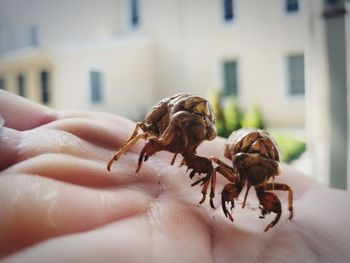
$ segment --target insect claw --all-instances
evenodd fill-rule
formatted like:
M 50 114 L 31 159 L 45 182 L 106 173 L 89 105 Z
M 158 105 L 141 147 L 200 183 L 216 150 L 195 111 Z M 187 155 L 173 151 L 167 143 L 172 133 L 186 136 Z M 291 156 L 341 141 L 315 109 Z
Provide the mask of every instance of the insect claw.
M 191 175 L 189 175 L 191 179 L 193 178 L 196 172 L 194 169 L 193 169 L 190 174 Z
M 206 197 L 206 194 L 204 193 L 202 193 L 202 198 L 199 203 L 200 204 L 201 204 L 205 201 Z
M 210 206 L 214 209 L 216 209 L 216 207 L 215 207 L 213 202 L 213 198 L 210 198 Z
M 229 213 L 228 213 L 230 221 L 233 222 L 234 221 L 233 216 Z
M 232 223 L 234 220 L 232 214 L 226 210 L 226 213 L 225 215 L 228 219 L 229 217 L 229 219 Z
M 175 162 L 178 152 L 176 152 L 173 157 L 171 161 L 171 165 L 173 165 Z
M 107 166 L 107 170 L 110 171 L 111 171 L 111 167 L 114 161 L 112 158 L 108 163 Z
M 199 185 L 202 186 L 207 182 L 205 182 L 205 178 L 203 178 L 203 180 L 201 184 Z
M 185 159 L 183 159 L 180 164 L 179 167 L 181 167 L 186 164 L 186 163 Z
M 200 178 L 202 179 L 199 179 L 190 185 L 192 186 L 192 187 L 200 183 L 204 180 L 204 178 Z
M 290 210 L 289 220 L 291 220 L 293 217 L 293 210 Z
M 230 211 L 233 212 L 234 207 L 234 203 L 231 201 L 230 200 L 231 206 L 230 207 Z
M 223 210 L 225 217 L 228 217 L 227 213 L 229 212 L 227 210 L 225 205 L 223 208 Z

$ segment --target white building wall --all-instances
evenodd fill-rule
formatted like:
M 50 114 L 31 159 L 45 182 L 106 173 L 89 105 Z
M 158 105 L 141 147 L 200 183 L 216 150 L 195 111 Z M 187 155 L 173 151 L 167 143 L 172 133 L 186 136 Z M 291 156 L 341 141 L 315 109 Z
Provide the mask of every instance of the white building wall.
M 156 0 L 144 0 L 143 10 L 144 20 L 141 28 L 155 38 L 156 47 L 156 58 L 158 77 L 158 94 L 160 98 L 185 90 L 201 95 L 205 97 L 210 89 L 223 88 L 221 67 L 224 60 L 235 59 L 239 62 L 239 100 L 245 108 L 254 103 L 259 104 L 270 124 L 275 125 L 285 125 L 304 126 L 304 116 L 305 110 L 303 97 L 296 98 L 288 96 L 287 89 L 286 57 L 292 54 L 305 52 L 309 27 L 304 26 L 309 23 L 306 2 L 301 0 L 300 13 L 289 15 L 284 10 L 284 1 L 267 1 L 241 0 L 235 1 L 236 16 L 231 24 L 223 22 L 222 1 L 203 0 L 199 2 L 195 0 L 160 1 Z
M 309 26 L 310 32 L 308 38 L 306 72 L 306 83 L 307 87 L 306 92 L 306 123 L 306 132 L 307 146 L 312 158 L 312 169 L 311 174 L 320 182 L 326 185 L 329 185 L 330 167 L 330 98 L 330 82 L 329 77 L 326 41 L 325 22 L 322 16 L 323 8 L 323 0 L 310 0 L 308 9 L 311 20 Z
M 283 125 L 304 126 L 304 118 L 305 106 L 303 97 L 289 97 L 287 91 L 286 56 L 292 54 L 306 52 L 309 19 L 305 0 L 300 0 L 300 10 L 295 14 L 287 14 L 284 9 L 284 1 L 276 0 L 263 1 L 249 0 L 235 0 L 235 17 L 232 23 L 224 23 L 222 1 L 204 0 L 140 0 L 140 26 L 136 30 L 130 28 L 130 0 L 110 0 L 96 1 L 90 0 L 58 1 L 16 0 L 16 5 L 11 1 L 0 0 L 0 23 L 5 40 L 2 41 L 3 50 L 17 49 L 28 44 L 29 26 L 38 25 L 38 44 L 50 50 L 76 46 L 75 51 L 69 53 L 71 60 L 75 59 L 92 64 L 92 59 L 97 59 L 96 64 L 103 63 L 92 53 L 100 50 L 91 51 L 87 56 L 80 60 L 79 48 L 89 47 L 93 43 L 104 43 L 118 34 L 127 37 L 146 33 L 154 42 L 154 70 L 156 74 L 148 78 L 154 78 L 153 101 L 180 92 L 186 91 L 206 96 L 209 90 L 223 87 L 222 64 L 224 60 L 233 59 L 238 60 L 239 100 L 243 107 L 248 107 L 252 104 L 258 104 L 262 109 L 270 125 Z M 130 74 L 143 75 L 137 68 L 130 68 Z M 60 99 L 58 107 L 68 106 L 64 99 Z M 67 70 L 56 69 L 62 77 L 64 72 L 71 76 Z M 86 102 L 82 101 L 76 104 L 87 107 Z M 125 99 L 133 96 L 125 91 Z M 129 115 L 127 111 L 117 111 L 123 114 Z M 12 36 L 13 32 L 17 32 L 16 37 Z M 117 51 L 119 58 L 123 54 Z M 116 109 L 108 105 L 107 109 Z M 80 86 L 77 90 L 86 88 Z M 61 78 L 55 75 L 56 80 Z M 68 82 L 63 80 L 61 84 Z
M 50 0 L 43 1 L 37 0 L 18 0 L 12 1 L 4 0 L 0 0 L 0 52 L 6 52 L 28 46 L 29 42 L 29 33 L 30 27 L 38 26 L 38 45 L 48 48 L 75 43 L 84 43 L 84 41 L 97 40 L 103 40 L 119 33 L 120 31 L 120 1 L 116 0 L 105 0 L 101 1 L 89 0 L 60 1 Z
M 154 102 L 154 75 L 153 52 L 153 45 L 149 38 L 142 37 L 130 38 L 118 38 L 111 42 L 94 46 L 82 48 L 72 48 L 55 51 L 53 58 L 55 65 L 55 76 L 56 104 L 59 109 L 75 108 L 111 112 L 137 120 L 139 120 L 145 115 L 149 108 Z M 89 74 L 90 70 L 99 70 L 102 74 L 103 102 L 94 104 L 91 100 L 91 94 Z
M 26 97 L 34 101 L 41 102 L 40 76 L 40 72 L 44 70 L 53 71 L 54 69 L 52 62 L 47 53 L 48 52 L 37 50 L 27 49 L 11 53 L 1 59 L 0 64 L 0 78 L 3 78 L 5 80 L 6 90 L 11 92 L 18 93 L 18 77 L 21 73 L 25 77 Z M 54 104 L 49 104 L 49 106 L 54 106 Z
M 194 92 L 193 87 L 189 86 L 185 78 L 185 65 L 188 61 L 184 53 L 184 27 L 187 27 L 182 14 L 187 2 L 180 0 L 169 1 L 149 0 L 143 0 L 141 3 L 141 30 L 154 39 L 155 45 L 155 67 L 157 73 L 156 86 L 156 98 L 159 99 L 172 95 L 176 93 L 185 91 Z

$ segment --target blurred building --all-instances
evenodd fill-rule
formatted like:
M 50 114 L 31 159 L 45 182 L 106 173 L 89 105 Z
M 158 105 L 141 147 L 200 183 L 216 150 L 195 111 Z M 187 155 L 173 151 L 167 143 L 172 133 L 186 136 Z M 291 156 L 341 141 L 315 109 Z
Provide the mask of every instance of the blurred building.
M 210 89 L 220 89 L 227 95 L 235 95 L 243 108 L 256 104 L 261 108 L 269 126 L 279 126 L 306 127 L 309 145 L 314 158 L 314 172 L 320 181 L 339 187 L 346 185 L 347 141 L 347 74 L 349 70 L 349 54 L 346 58 L 346 48 L 350 42 L 348 17 L 345 10 L 347 3 L 343 0 L 203 0 L 105 0 L 101 1 L 87 0 L 61 1 L 46 0 L 0 0 L 0 87 L 56 108 L 73 108 L 109 111 L 135 119 L 140 119 L 151 105 L 161 98 L 183 91 L 206 96 Z M 330 169 L 338 169 L 340 175 L 331 183 Z

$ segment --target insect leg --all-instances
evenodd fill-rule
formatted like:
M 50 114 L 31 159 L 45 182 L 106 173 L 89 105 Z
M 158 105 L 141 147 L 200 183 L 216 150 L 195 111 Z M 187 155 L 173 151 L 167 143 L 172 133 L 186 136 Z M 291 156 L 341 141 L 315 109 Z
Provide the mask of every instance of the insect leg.
M 261 186 L 256 188 L 257 196 L 259 200 L 261 207 L 261 214 L 260 218 L 264 218 L 265 215 L 268 214 L 272 212 L 276 213 L 276 216 L 274 220 L 268 225 L 266 227 L 264 231 L 265 232 L 275 225 L 279 220 L 281 216 L 282 212 L 282 208 L 281 203 L 277 196 L 274 194 L 269 192 L 265 192 L 265 187 Z
M 144 132 L 146 128 L 146 125 L 142 122 L 138 122 L 138 124 L 137 122 L 134 130 L 129 138 L 126 142 L 127 143 L 131 141 L 131 140 L 135 138 L 139 130 L 140 127 Z
M 232 203 L 231 204 L 231 210 L 233 209 L 234 205 L 234 199 L 236 198 L 235 191 L 235 185 L 231 183 L 226 185 L 225 186 L 222 191 L 221 197 L 221 201 L 222 207 L 225 217 L 228 217 L 233 223 L 233 217 L 230 211 L 228 211 L 226 204 L 228 202 Z
M 288 191 L 288 209 L 290 212 L 289 220 L 293 218 L 293 192 L 292 188 L 285 184 L 281 183 L 269 183 L 264 186 L 265 191 L 266 190 L 277 190 Z
M 204 177 L 199 179 L 193 183 L 192 182 L 191 186 L 194 186 L 200 183 L 203 185 L 208 181 L 209 181 L 212 175 L 213 171 L 213 167 L 211 162 L 208 158 L 197 156 L 193 156 L 195 157 L 188 158 L 184 156 L 185 161 L 187 166 L 188 166 L 188 169 L 193 169 L 191 173 L 190 174 L 190 178 L 191 178 L 197 173 L 202 174 L 200 173 L 204 173 L 207 175 Z
M 239 195 L 242 190 L 245 181 L 238 181 L 227 184 L 225 187 L 224 187 L 221 194 L 222 208 L 225 215 L 227 217 L 232 221 L 233 221 L 233 217 L 231 213 L 228 210 L 226 206 L 226 204 L 228 201 L 231 205 L 230 210 L 232 211 L 234 207 L 234 201 Z
M 202 188 L 201 194 L 202 192 L 202 198 L 199 203 L 202 204 L 206 199 L 207 190 L 210 182 L 210 180 L 207 180 L 204 184 Z
M 214 171 L 212 176 L 211 179 L 211 183 L 210 198 L 210 205 L 214 210 L 215 208 L 213 201 L 214 197 L 215 197 L 215 193 L 216 179 L 216 171 Z
M 178 152 L 176 152 L 173 157 L 171 163 L 172 166 L 175 162 Z
M 220 166 L 218 166 L 216 167 L 216 171 L 223 175 L 225 178 L 231 182 L 235 182 L 238 180 L 233 168 L 228 165 L 217 158 L 215 157 L 213 157 L 209 158 Z
M 111 166 L 114 161 L 116 161 L 128 150 L 140 139 L 146 139 L 147 137 L 147 133 L 143 133 L 136 136 L 129 141 L 120 149 L 118 151 L 108 163 L 107 168 L 108 171 L 110 171 Z
M 246 201 L 248 194 L 249 191 L 251 186 L 249 182 L 247 184 L 246 194 L 245 192 L 244 200 L 242 206 L 242 208 L 244 208 L 246 203 Z
M 139 156 L 137 170 L 136 168 L 136 173 L 140 170 L 143 161 L 147 161 L 148 158 L 158 151 L 162 150 L 164 148 L 162 142 L 157 138 L 150 138 L 147 142 L 145 146 L 143 148 Z

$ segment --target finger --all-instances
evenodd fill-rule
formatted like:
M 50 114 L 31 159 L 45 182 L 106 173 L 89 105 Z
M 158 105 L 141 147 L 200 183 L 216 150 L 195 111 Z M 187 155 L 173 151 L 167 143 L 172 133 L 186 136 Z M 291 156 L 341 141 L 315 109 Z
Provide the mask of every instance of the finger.
M 38 176 L 45 177 L 77 185 L 100 189 L 100 188 L 113 187 L 128 187 L 128 185 L 133 185 L 134 189 L 138 189 L 142 191 L 151 193 L 155 191 L 148 188 L 155 188 L 152 186 L 156 185 L 156 178 L 154 174 L 154 170 L 148 166 L 144 169 L 142 174 L 135 174 L 135 163 L 137 156 L 133 158 L 127 158 L 111 172 L 106 172 L 106 166 L 104 161 L 92 160 L 85 159 L 65 154 L 54 154 L 45 154 L 34 157 L 21 162 L 5 170 L 2 174 L 34 174 Z
M 1 133 L 0 134 L 0 157 L 1 155 L 0 164 L 0 171 L 12 165 L 15 161 L 17 157 L 17 153 L 18 153 L 17 147 L 20 143 L 22 137 L 21 136 L 21 132 L 20 132 L 16 130 L 4 127 Z
M 5 157 L 0 160 L 0 168 L 4 169 L 25 160 L 42 154 L 51 153 L 63 153 L 90 159 L 103 159 L 107 160 L 112 153 L 106 149 L 89 142 L 85 141 L 74 135 L 63 131 L 48 129 L 40 127 L 35 129 L 21 132 L 8 128 L 4 128 L 0 138 L 2 142 L 0 145 L 0 152 Z
M 4 262 L 52 262 L 93 262 L 98 258 L 99 263 L 100 262 L 155 262 L 152 249 L 152 230 L 146 215 L 141 216 L 136 216 L 124 219 L 93 230 L 60 237 L 43 242 L 35 246 L 15 254 L 5 259 Z M 162 262 L 168 262 L 167 260 Z
M 150 197 L 142 192 L 136 190 L 124 188 L 107 190 L 99 190 L 78 186 L 28 174 L 24 175 L 20 174 L 3 174 L 0 178 L 0 205 L 1 209 L 0 220 L 1 237 L 0 244 L 0 256 L 4 256 L 39 242 L 55 236 L 86 231 L 117 220 L 137 214 L 146 213 Z
M 62 110 L 64 111 L 60 111 L 58 115 L 58 119 L 79 118 L 104 121 L 113 124 L 125 125 L 129 126 L 130 129 L 135 127 L 135 122 L 132 121 L 124 117 L 114 114 L 102 112 L 87 111 L 71 110 Z
M 91 142 L 95 144 L 102 145 L 106 147 L 115 149 L 121 146 L 129 136 L 135 124 L 122 118 L 111 116 L 110 120 L 107 118 L 97 119 L 72 116 L 68 118 L 61 118 L 56 121 L 43 126 L 45 128 L 59 130 L 72 134 L 84 140 Z
M 50 153 L 65 153 L 83 158 L 104 160 L 106 163 L 113 155 L 116 148 L 120 147 L 128 136 L 124 127 L 114 123 L 110 124 L 104 121 L 77 118 L 58 120 L 31 130 L 20 132 L 5 127 L 0 136 L 0 152 L 3 157 L 0 161 L 0 169 L 4 169 L 15 163 L 41 154 Z M 133 148 L 137 148 L 141 148 L 141 143 Z M 100 146 L 105 146 L 114 150 L 110 150 Z
M 133 217 L 126 218 L 120 221 L 86 232 L 57 238 L 46 241 L 8 258 L 4 262 L 22 262 L 20 261 L 33 262 L 41 261 L 48 262 L 85 262 L 98 257 L 101 262 L 115 262 L 115 258 L 123 262 L 212 262 L 211 249 L 210 251 L 211 240 L 210 228 L 201 214 L 196 211 L 192 213 L 184 206 L 180 204 L 168 203 L 163 204 L 155 204 L 147 214 L 139 214 Z M 137 251 L 133 254 L 131 251 Z
M 56 119 L 57 112 L 49 108 L 31 101 L 29 100 L 11 93 L 0 89 L 0 113 L 5 121 L 5 127 L 6 127 L 18 130 L 26 130 L 34 128 L 46 123 L 50 122 Z

